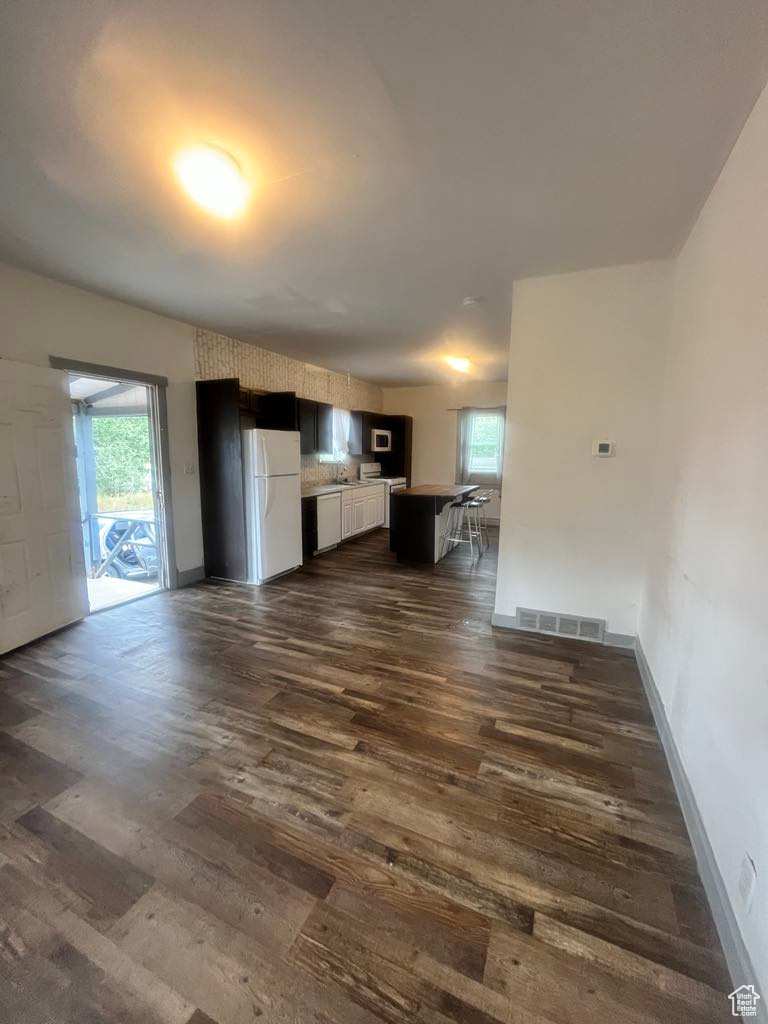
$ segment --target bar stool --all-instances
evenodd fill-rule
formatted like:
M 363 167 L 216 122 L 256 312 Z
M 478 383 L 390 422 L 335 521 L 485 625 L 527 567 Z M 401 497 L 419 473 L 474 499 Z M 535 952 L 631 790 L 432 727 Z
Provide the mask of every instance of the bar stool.
M 481 504 L 471 497 L 462 501 L 453 503 L 449 509 L 449 516 L 441 547 L 441 558 L 449 551 L 454 543 L 459 544 L 468 543 L 470 547 L 470 557 L 474 560 L 474 543 L 477 539 L 478 558 L 482 551 L 481 528 L 479 514 Z
M 491 501 L 493 496 L 493 489 L 487 489 L 473 494 L 471 499 L 480 504 L 479 515 L 480 540 L 485 542 L 486 550 L 490 545 L 488 533 L 487 512 L 487 508 Z

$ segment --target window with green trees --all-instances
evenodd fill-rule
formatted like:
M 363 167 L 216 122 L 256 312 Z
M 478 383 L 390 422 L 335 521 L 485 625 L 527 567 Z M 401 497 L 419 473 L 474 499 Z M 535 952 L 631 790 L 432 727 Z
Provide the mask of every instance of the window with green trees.
M 149 424 L 148 416 L 116 416 L 93 416 L 92 421 L 94 454 L 98 508 L 100 512 L 123 510 L 153 510 L 152 475 Z
M 488 409 L 465 408 L 458 411 L 457 477 L 458 483 L 469 483 L 498 488 L 501 485 L 505 418 L 505 411 L 503 407 Z

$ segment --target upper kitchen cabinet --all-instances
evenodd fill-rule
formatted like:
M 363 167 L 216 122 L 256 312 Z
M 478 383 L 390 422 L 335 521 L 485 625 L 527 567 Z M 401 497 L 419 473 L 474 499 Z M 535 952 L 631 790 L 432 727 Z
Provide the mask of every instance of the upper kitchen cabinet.
M 299 421 L 298 402 L 295 392 L 273 392 L 258 395 L 256 399 L 256 425 L 261 429 L 284 430 L 295 431 L 299 430 Z
M 257 396 L 256 421 L 258 426 L 264 429 L 300 431 L 300 449 L 302 454 L 312 454 L 332 451 L 332 408 L 330 404 L 297 397 L 295 392 L 275 392 Z
M 410 484 L 411 473 L 412 427 L 412 417 L 400 415 L 389 415 L 359 410 L 352 412 L 349 454 L 369 456 L 371 460 L 381 463 L 383 475 L 392 477 L 405 476 Z M 389 450 L 375 450 L 374 435 L 378 431 L 389 431 Z
M 403 415 L 391 415 L 384 418 L 386 422 L 386 427 L 391 433 L 391 452 L 376 453 L 374 457 L 381 465 L 383 477 L 405 477 L 409 487 L 411 483 L 412 467 L 412 445 L 413 423 L 412 417 Z
M 329 453 L 333 451 L 333 408 L 330 404 L 307 399 L 297 399 L 298 413 L 298 420 L 300 435 L 300 449 L 302 454 Z
M 376 413 L 360 410 L 352 410 L 349 443 L 349 452 L 353 455 L 371 455 L 373 450 L 372 439 L 373 430 L 385 427 L 385 421 L 387 417 L 380 413 Z

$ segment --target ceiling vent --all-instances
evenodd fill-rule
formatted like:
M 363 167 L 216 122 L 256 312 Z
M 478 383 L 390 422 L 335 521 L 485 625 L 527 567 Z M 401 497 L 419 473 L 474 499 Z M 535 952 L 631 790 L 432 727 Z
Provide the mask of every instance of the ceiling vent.
M 604 639 L 606 623 L 603 619 L 586 618 L 518 607 L 516 615 L 517 628 L 549 634 L 569 637 L 602 643 Z

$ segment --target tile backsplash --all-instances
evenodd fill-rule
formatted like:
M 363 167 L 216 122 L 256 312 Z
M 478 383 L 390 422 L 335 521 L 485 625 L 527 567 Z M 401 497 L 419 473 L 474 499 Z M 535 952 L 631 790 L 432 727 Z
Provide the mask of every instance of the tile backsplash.
M 315 366 L 220 334 L 197 328 L 195 339 L 195 371 L 197 380 L 238 377 L 245 388 L 268 391 L 295 391 L 299 397 L 328 402 L 338 408 L 381 411 L 383 406 L 382 389 L 378 386 L 347 375 Z M 358 456 L 348 456 L 345 464 L 322 462 L 314 455 L 302 455 L 301 460 L 301 478 L 304 485 L 319 485 L 335 481 L 341 470 L 346 469 L 351 476 L 357 476 L 357 465 L 366 459 Z
M 367 457 L 348 455 L 345 462 L 341 464 L 337 463 L 321 462 L 316 455 L 301 455 L 301 478 L 303 484 L 317 486 L 328 483 L 335 482 L 341 471 L 354 478 L 358 476 L 358 465 L 362 462 L 367 461 Z

